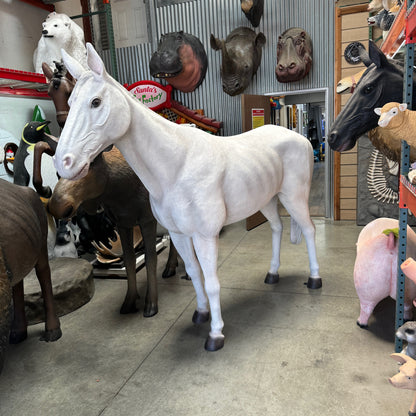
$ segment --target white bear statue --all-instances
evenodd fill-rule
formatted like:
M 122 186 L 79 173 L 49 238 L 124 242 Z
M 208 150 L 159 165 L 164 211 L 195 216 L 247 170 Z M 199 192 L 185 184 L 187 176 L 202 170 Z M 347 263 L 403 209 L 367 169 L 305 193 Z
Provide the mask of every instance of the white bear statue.
M 74 22 L 70 17 L 62 13 L 51 12 L 42 24 L 43 28 L 41 37 L 38 43 L 38 46 L 34 52 L 33 60 L 35 72 L 39 73 L 43 73 L 42 68 L 42 62 L 46 62 L 51 68 L 55 68 L 54 61 L 61 61 L 61 48 L 77 59 L 82 65 L 86 67 L 86 51 L 84 37 L 84 33 L 81 27 Z

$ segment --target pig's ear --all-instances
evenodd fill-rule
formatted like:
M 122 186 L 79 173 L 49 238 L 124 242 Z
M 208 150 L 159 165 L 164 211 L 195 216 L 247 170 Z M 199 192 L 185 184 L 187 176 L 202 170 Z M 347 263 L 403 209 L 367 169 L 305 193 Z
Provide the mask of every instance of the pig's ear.
M 414 361 L 413 359 L 405 354 L 401 353 L 394 353 L 390 355 L 393 359 L 401 364 L 403 364 L 408 361 Z

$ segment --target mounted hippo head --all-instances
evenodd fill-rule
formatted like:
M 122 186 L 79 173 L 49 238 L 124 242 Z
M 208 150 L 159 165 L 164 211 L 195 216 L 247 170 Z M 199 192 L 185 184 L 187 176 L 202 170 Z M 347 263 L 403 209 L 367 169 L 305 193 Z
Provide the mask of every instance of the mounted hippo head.
M 241 8 L 243 12 L 247 18 L 254 27 L 256 27 L 259 25 L 261 18 L 263 14 L 264 6 L 264 0 L 240 0 L 241 2 Z
M 275 72 L 277 80 L 282 83 L 298 81 L 304 78 L 309 73 L 312 63 L 312 42 L 310 36 L 304 29 L 295 27 L 296 28 L 290 28 L 280 35 L 277 47 L 277 64 Z
M 224 92 L 231 96 L 241 94 L 248 86 L 252 78 L 257 71 L 261 61 L 262 52 L 262 48 L 266 41 L 265 35 L 261 32 L 257 34 L 251 29 L 244 27 L 238 27 L 231 32 L 224 41 L 216 38 L 211 33 L 210 42 L 212 49 L 217 50 L 221 50 L 222 54 L 221 77 Z
M 158 45 L 158 49 L 152 56 L 149 65 L 151 75 L 156 78 L 160 78 L 164 79 L 175 88 L 183 92 L 193 92 L 204 80 L 207 69 L 208 63 L 206 52 L 202 44 L 199 39 L 192 35 L 180 31 L 162 35 Z

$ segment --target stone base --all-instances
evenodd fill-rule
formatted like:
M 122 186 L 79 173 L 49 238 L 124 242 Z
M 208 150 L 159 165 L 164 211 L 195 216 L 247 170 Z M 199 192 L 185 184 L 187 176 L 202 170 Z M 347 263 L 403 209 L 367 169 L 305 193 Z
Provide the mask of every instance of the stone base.
M 75 310 L 87 303 L 92 297 L 95 289 L 93 275 L 93 270 L 92 266 L 87 260 L 72 258 L 53 258 L 50 262 L 54 298 L 58 316 L 62 316 Z M 25 303 L 26 317 L 29 324 L 35 324 L 40 322 L 44 322 L 44 313 L 43 300 L 40 288 L 34 269 L 24 280 Z

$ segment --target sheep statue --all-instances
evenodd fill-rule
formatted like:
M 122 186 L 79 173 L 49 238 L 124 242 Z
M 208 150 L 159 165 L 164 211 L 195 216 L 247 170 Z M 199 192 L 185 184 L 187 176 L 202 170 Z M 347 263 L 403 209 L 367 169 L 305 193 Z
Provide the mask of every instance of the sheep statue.
M 411 162 L 416 161 L 416 112 L 407 109 L 407 103 L 390 102 L 379 108 L 375 108 L 374 111 L 379 117 L 378 125 L 382 128 L 378 137 L 378 145 L 376 146 L 381 152 L 392 160 L 400 161 L 401 149 L 401 140 L 406 140 L 410 147 L 410 158 Z
M 384 8 L 384 9 L 389 10 L 395 6 L 397 2 L 397 0 L 372 0 L 369 4 L 367 10 L 370 12 L 375 12 L 379 11 Z

